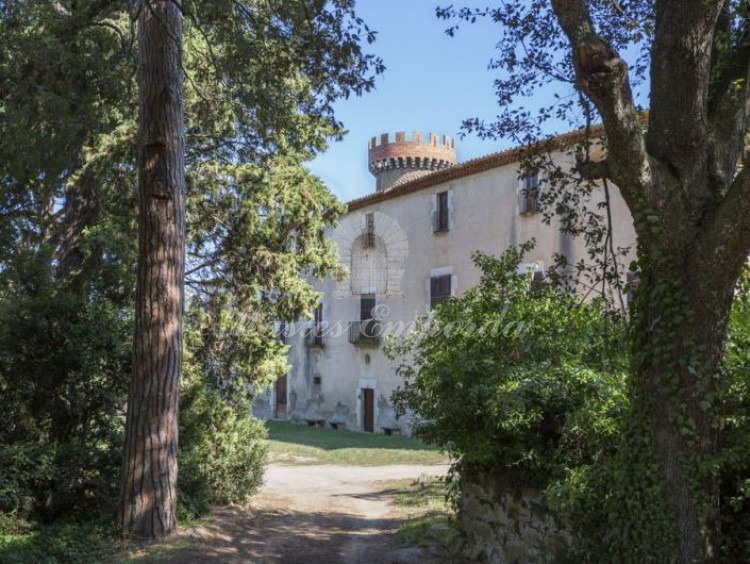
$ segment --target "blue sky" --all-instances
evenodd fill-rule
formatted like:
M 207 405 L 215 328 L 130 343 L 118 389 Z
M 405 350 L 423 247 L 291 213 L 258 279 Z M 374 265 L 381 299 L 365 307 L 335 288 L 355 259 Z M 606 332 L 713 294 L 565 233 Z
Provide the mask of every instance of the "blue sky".
M 382 57 L 387 69 L 377 81 L 376 90 L 358 98 L 340 101 L 335 109 L 350 133 L 341 142 L 332 143 L 328 151 L 310 163 L 309 168 L 324 180 L 331 190 L 344 201 L 359 197 L 374 191 L 375 181 L 367 169 L 367 143 L 371 137 L 403 130 L 410 136 L 412 131 L 419 130 L 426 134 L 431 131 L 458 137 L 462 120 L 471 117 L 491 118 L 498 113 L 493 88 L 493 71 L 488 70 L 488 64 L 494 53 L 497 31 L 491 21 L 480 21 L 472 25 L 462 27 L 453 39 L 443 33 L 449 24 L 435 17 L 435 6 L 449 4 L 449 0 L 359 0 L 358 12 L 373 30 L 378 31 L 378 39 L 369 49 Z M 498 151 L 508 147 L 505 141 L 483 141 L 473 136 L 457 140 L 457 154 L 459 162 Z

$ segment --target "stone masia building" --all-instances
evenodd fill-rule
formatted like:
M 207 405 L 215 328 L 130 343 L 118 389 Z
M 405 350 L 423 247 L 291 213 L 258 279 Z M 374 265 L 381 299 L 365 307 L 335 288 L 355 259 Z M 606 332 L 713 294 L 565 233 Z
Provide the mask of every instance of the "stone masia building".
M 534 238 L 536 246 L 521 269 L 542 277 L 556 252 L 566 256 L 570 265 L 588 257 L 582 241 L 561 233 L 557 224 L 545 225 L 539 212 L 539 195 L 546 185 L 540 174 L 520 175 L 517 150 L 509 150 L 456 165 L 455 140 L 432 133 L 426 139 L 417 131 L 410 140 L 400 131 L 392 142 L 387 134 L 369 142 L 369 168 L 376 178 L 376 192 L 348 203 L 348 211 L 330 236 L 336 241 L 342 262 L 350 274 L 343 282 L 329 279 L 314 282 L 323 298 L 311 321 L 304 320 L 288 328 L 282 328 L 290 348 L 290 373 L 255 401 L 255 412 L 262 417 L 300 420 L 371 432 L 411 431 L 408 416 L 397 419 L 389 397 L 402 381 L 383 353 L 384 335 L 408 331 L 414 322 L 444 300 L 461 294 L 478 282 L 480 273 L 471 260 L 472 250 L 495 254 Z M 611 203 L 614 244 L 624 247 L 635 242 L 631 216 L 620 196 L 614 192 Z M 556 138 L 553 159 L 565 167 L 574 161 L 565 149 L 581 139 L 583 132 L 574 132 Z

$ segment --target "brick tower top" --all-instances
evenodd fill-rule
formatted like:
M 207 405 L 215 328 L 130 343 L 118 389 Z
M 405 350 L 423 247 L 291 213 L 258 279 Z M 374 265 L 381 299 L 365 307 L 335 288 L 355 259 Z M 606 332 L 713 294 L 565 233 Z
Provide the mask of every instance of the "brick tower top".
M 425 142 L 420 131 L 415 131 L 411 141 L 407 141 L 405 132 L 396 132 L 395 137 L 395 142 L 389 142 L 389 134 L 380 135 L 380 144 L 376 137 L 371 138 L 368 148 L 369 171 L 377 178 L 376 191 L 382 191 L 387 190 L 395 185 L 430 173 L 439 170 L 453 166 L 456 162 L 455 140 L 443 135 L 442 141 L 438 133 L 429 133 L 429 139 Z

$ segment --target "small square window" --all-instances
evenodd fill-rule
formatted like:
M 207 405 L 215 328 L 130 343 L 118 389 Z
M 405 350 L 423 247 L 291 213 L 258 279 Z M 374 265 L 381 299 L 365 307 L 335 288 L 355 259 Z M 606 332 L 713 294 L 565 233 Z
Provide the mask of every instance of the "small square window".
M 452 296 L 452 276 L 448 273 L 447 275 L 433 276 L 430 280 L 430 306 L 432 310 L 438 305 Z

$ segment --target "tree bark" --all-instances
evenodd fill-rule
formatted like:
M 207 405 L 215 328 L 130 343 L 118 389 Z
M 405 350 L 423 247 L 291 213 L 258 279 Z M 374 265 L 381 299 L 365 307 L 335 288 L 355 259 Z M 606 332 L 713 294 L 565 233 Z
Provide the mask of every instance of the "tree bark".
M 718 447 L 718 423 L 720 399 L 719 373 L 729 311 L 733 295 L 734 284 L 728 281 L 719 283 L 698 265 L 694 256 L 671 256 L 659 265 L 646 263 L 643 272 L 647 278 L 638 290 L 648 293 L 640 297 L 635 309 L 637 366 L 634 404 L 636 416 L 646 421 L 661 476 L 666 487 L 665 501 L 677 534 L 676 558 L 679 563 L 718 562 L 718 481 L 700 468 L 701 463 L 715 455 Z
M 644 426 L 633 425 L 633 434 L 644 433 L 657 463 L 665 499 L 652 501 L 655 512 L 661 500 L 676 535 L 670 558 L 684 564 L 718 561 L 718 485 L 705 464 L 717 452 L 721 404 L 719 377 L 726 327 L 736 282 L 750 250 L 750 171 L 735 172 L 750 111 L 750 93 L 746 80 L 750 73 L 750 50 L 742 39 L 728 56 L 728 63 L 721 74 L 711 67 L 724 53 L 715 50 L 714 28 L 727 25 L 719 19 L 726 3 L 716 0 L 658 0 L 655 4 L 656 26 L 651 54 L 651 100 L 647 143 L 644 139 L 630 89 L 627 65 L 594 28 L 587 0 L 551 0 L 551 5 L 571 45 L 577 84 L 601 114 L 608 142 L 607 173 L 618 186 L 635 220 L 642 282 L 634 307 L 636 368 L 633 403 L 636 417 Z M 618 546 L 621 551 L 644 555 L 650 547 Z M 629 444 L 645 437 L 630 436 Z M 750 35 L 746 22 L 742 38 Z
M 159 538 L 170 534 L 176 527 L 178 420 L 178 405 L 182 357 L 182 322 L 184 297 L 185 209 L 184 117 L 182 86 L 182 14 L 179 0 L 143 0 L 139 3 L 138 26 L 139 143 L 139 250 L 135 317 L 134 364 L 128 404 L 124 460 L 118 523 L 123 534 L 146 538 Z

